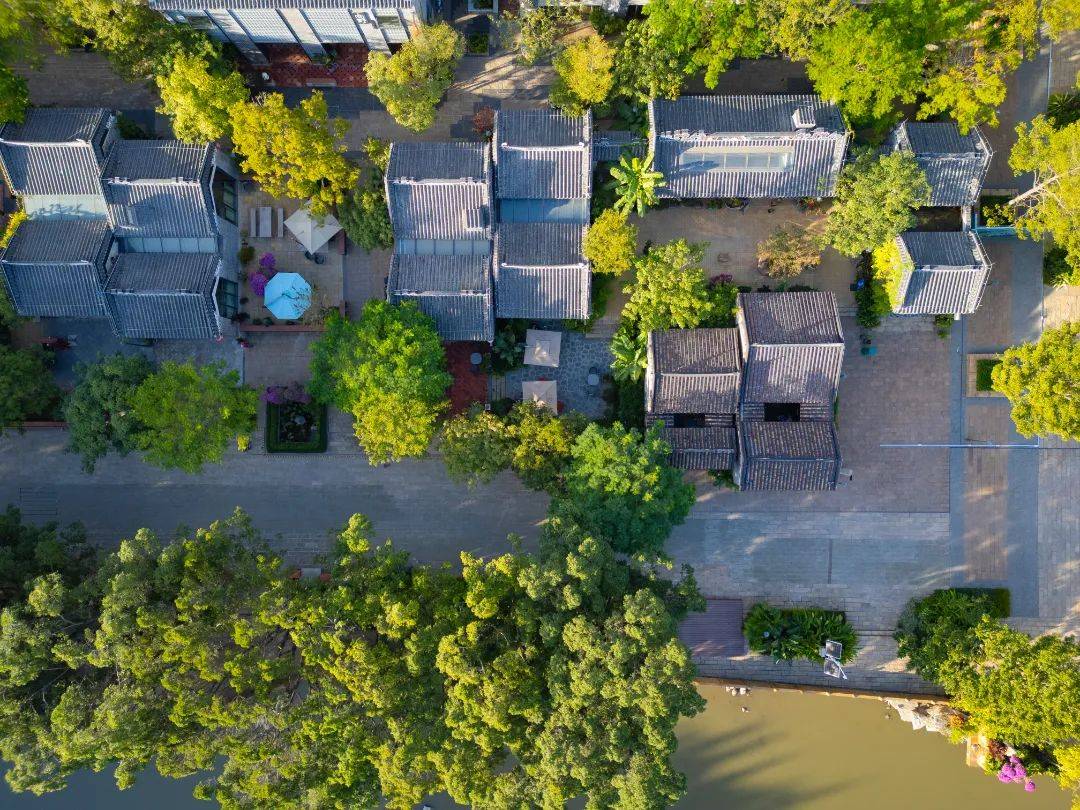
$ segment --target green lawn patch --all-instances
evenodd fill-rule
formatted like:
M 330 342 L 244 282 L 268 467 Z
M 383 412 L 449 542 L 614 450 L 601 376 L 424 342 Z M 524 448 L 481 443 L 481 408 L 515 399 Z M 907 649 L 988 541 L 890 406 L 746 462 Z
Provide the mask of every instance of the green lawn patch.
M 1011 595 L 1008 588 L 998 587 L 970 587 L 966 588 L 954 588 L 956 592 L 972 596 L 987 596 L 992 610 L 992 618 L 1001 619 L 1008 618 L 1011 614 Z
M 976 360 L 976 390 L 982 392 L 988 392 L 992 390 L 992 370 L 1001 362 L 1000 359 L 984 358 Z
M 327 406 L 316 403 L 285 402 L 281 404 L 267 403 L 266 420 L 266 447 L 268 453 L 321 453 L 327 450 Z

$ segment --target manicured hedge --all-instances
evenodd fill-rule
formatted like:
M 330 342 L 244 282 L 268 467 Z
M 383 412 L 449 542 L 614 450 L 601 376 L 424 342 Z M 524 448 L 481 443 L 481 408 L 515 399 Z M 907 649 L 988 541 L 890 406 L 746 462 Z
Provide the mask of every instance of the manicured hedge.
M 278 440 L 279 419 L 284 406 L 267 403 L 266 420 L 266 447 L 268 453 L 320 453 L 326 451 L 328 442 L 327 433 L 327 423 L 328 419 L 327 406 L 322 404 L 312 403 L 307 406 L 315 413 L 317 425 L 311 441 L 305 443 L 281 441 Z

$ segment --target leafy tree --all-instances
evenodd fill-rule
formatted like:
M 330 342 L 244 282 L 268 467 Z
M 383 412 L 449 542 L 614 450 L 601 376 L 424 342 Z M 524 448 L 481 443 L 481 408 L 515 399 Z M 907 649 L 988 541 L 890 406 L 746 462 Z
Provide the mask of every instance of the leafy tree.
M 57 572 L 65 583 L 75 584 L 92 571 L 96 557 L 94 549 L 87 545 L 83 528 L 76 523 L 61 529 L 54 523 L 39 526 L 22 522 L 19 510 L 10 505 L 0 515 L 0 609 L 20 602 L 28 596 L 28 585 L 41 576 Z
M 349 239 L 367 251 L 390 248 L 393 244 L 393 232 L 389 217 L 385 193 L 380 182 L 376 179 L 367 183 L 365 187 L 358 187 L 342 201 L 338 209 L 338 218 Z
M 584 430 L 586 423 L 580 415 L 572 414 L 557 416 L 547 409 L 530 402 L 521 402 L 513 408 L 508 421 L 512 432 L 513 442 L 510 465 L 525 485 L 533 489 L 554 492 L 561 487 L 573 444 L 577 436 Z
M 643 104 L 652 98 L 675 99 L 680 95 L 685 77 L 684 66 L 679 55 L 666 49 L 666 45 L 646 20 L 633 19 L 628 22 L 616 56 L 614 74 L 614 91 L 616 95 L 627 97 L 632 101 Z
M 76 367 L 77 382 L 74 390 L 64 403 L 64 417 L 68 424 L 69 451 L 80 454 L 84 471 L 93 473 L 96 461 L 112 450 L 124 455 L 140 446 L 139 435 L 145 427 L 135 419 L 133 402 L 136 389 L 154 372 L 151 363 L 141 355 L 127 356 L 118 354 L 94 364 L 82 364 Z
M 967 713 L 969 726 L 1010 744 L 1049 747 L 1073 744 L 1080 736 L 1080 673 L 1080 650 L 1075 641 L 1050 634 L 1035 639 L 986 617 L 973 632 L 978 651 L 971 659 L 958 652 L 942 670 L 941 683 L 952 696 L 956 707 Z
M 29 96 L 27 84 L 23 78 L 16 74 L 5 65 L 0 64 L 0 122 L 14 122 L 21 123 L 24 119 L 25 111 L 29 104 Z
M 558 39 L 564 34 L 575 19 L 572 9 L 562 1 L 540 6 L 535 0 L 520 0 L 516 14 L 503 12 L 495 23 L 499 43 L 502 49 L 519 51 L 518 62 L 529 67 L 553 54 Z
M 612 89 L 615 51 L 602 36 L 592 34 L 569 44 L 553 61 L 556 77 L 550 93 L 551 104 L 570 116 L 579 116 L 591 107 L 606 101 Z
M 623 310 L 623 320 L 612 341 L 614 360 L 612 370 L 615 377 L 621 380 L 636 380 L 641 378 L 646 366 L 646 343 L 648 333 L 653 330 L 675 328 L 694 328 L 712 315 L 712 300 L 701 263 L 704 252 L 704 246 L 677 240 L 650 249 L 635 261 L 635 280 L 623 289 L 629 296 Z
M 32 417 L 49 417 L 61 398 L 61 393 L 53 381 L 47 363 L 48 357 L 42 349 L 16 349 L 0 344 L 0 433 L 6 428 Z
M 816 34 L 835 25 L 854 10 L 854 6 L 847 0 L 762 0 L 758 4 L 758 20 L 764 40 L 792 60 L 806 61 L 813 52 L 813 39 Z
M 1066 251 L 1066 259 L 1071 267 L 1080 269 L 1080 174 L 1075 170 L 1080 163 L 1080 121 L 1056 129 L 1040 114 L 1028 124 L 1021 123 L 1017 128 L 1017 140 L 1010 154 L 1009 162 L 1015 173 L 1036 172 L 1037 181 L 1033 188 L 1013 199 L 1010 204 L 1020 213 L 1016 222 L 1018 235 L 1022 238 L 1042 239 L 1046 235 L 1051 236 L 1056 244 Z
M 571 451 L 571 462 L 566 473 L 565 493 L 556 497 L 552 506 L 554 514 L 573 521 L 586 532 L 609 538 L 615 550 L 643 559 L 662 558 L 664 542 L 674 526 L 682 523 L 694 502 L 694 487 L 683 481 L 682 473 L 667 463 L 670 447 L 660 438 L 658 428 L 643 435 L 616 422 L 610 429 L 591 424 L 577 439 Z
M 312 346 L 312 373 L 311 392 L 320 401 L 332 404 L 354 415 L 357 439 L 373 465 L 425 453 L 435 431 L 437 417 L 449 406 L 444 394 L 453 380 L 446 370 L 445 353 L 432 320 L 411 301 L 396 305 L 374 300 L 366 304 L 359 320 L 349 321 L 335 314 L 328 319 L 324 336 Z
M 1008 349 L 992 372 L 992 389 L 1006 395 L 1012 406 L 1012 418 L 1018 432 L 1025 437 L 1054 434 L 1066 439 L 1080 440 L 1080 323 L 1072 322 L 1044 331 L 1038 342 L 1022 344 Z
M 370 90 L 386 107 L 391 116 L 401 125 L 416 132 L 424 131 L 433 124 L 436 116 L 435 108 L 452 83 L 455 66 L 464 53 L 464 37 L 445 23 L 441 22 L 433 25 L 422 25 L 395 55 L 376 53 L 369 54 L 366 70 Z
M 617 197 L 613 209 L 624 216 L 635 210 L 638 216 L 643 216 L 646 209 L 657 204 L 656 189 L 664 184 L 663 173 L 653 170 L 653 154 L 651 153 L 644 158 L 623 154 L 618 164 L 609 170 L 613 180 L 608 182 L 616 191 Z
M 855 256 L 883 245 L 914 225 L 916 209 L 929 203 L 931 191 L 924 174 L 912 155 L 901 151 L 880 157 L 866 151 L 857 156 L 853 164 L 844 168 L 837 182 L 836 200 L 829 210 L 824 239 L 843 255 Z
M 1047 26 L 1049 35 L 1057 41 L 1064 32 L 1080 29 L 1080 9 L 1070 0 L 1044 0 L 1042 4 L 1042 12 L 1044 20 Z
M 583 254 L 590 263 L 594 273 L 607 274 L 615 276 L 621 275 L 631 268 L 637 252 L 637 227 L 628 223 L 626 214 L 610 209 L 605 209 L 589 227 L 583 242 Z
M 329 119 L 327 105 L 321 93 L 317 91 L 294 108 L 287 108 L 281 94 L 267 94 L 255 103 L 236 104 L 231 109 L 234 143 L 242 158 L 242 168 L 251 173 L 264 190 L 273 196 L 287 196 L 307 201 L 314 217 L 325 216 L 334 205 L 341 204 L 358 182 L 359 171 L 343 154 L 345 146 L 339 144 L 349 125 L 341 119 Z
M 795 225 L 786 225 L 778 228 L 757 246 L 758 262 L 766 266 L 769 277 L 780 279 L 792 278 L 820 264 L 821 259 L 820 246 L 816 238 L 807 233 L 805 229 Z
M 853 123 L 884 128 L 893 123 L 896 117 L 895 105 L 899 102 L 912 102 L 922 86 L 922 61 L 921 52 L 906 45 L 903 37 L 889 17 L 859 10 L 854 13 L 844 15 L 832 26 L 821 30 L 815 35 L 807 65 L 807 72 L 817 91 L 823 98 L 837 103 Z
M 211 142 L 231 137 L 232 130 L 231 111 L 233 107 L 247 102 L 249 95 L 242 76 L 235 71 L 222 74 L 211 71 L 210 64 L 203 56 L 180 54 L 173 60 L 170 72 L 160 74 L 155 78 L 163 102 L 158 112 L 170 116 L 175 137 L 188 142 Z
M 649 27 L 657 40 L 680 64 L 684 73 L 691 74 L 704 69 L 706 87 L 715 88 L 720 74 L 727 68 L 732 59 L 738 56 L 753 58 L 763 55 L 766 43 L 762 37 L 756 14 L 756 4 L 739 3 L 734 0 L 700 0 L 691 4 L 680 0 L 653 0 L 644 7 Z
M 191 473 L 199 472 L 204 464 L 221 462 L 229 445 L 238 437 L 248 435 L 255 428 L 257 395 L 253 389 L 241 385 L 237 371 L 227 371 L 221 363 L 197 367 L 190 363 L 180 364 L 168 361 L 136 387 L 131 401 L 134 421 L 144 427 L 134 436 L 147 461 L 163 468 L 176 468 Z
M 499 473 L 508 468 L 513 454 L 513 438 L 507 425 L 499 416 L 475 407 L 467 413 L 459 415 L 447 421 L 440 437 L 439 448 L 449 476 L 454 480 L 466 483 L 470 488 L 479 483 L 488 483 Z
M 894 637 L 898 643 L 898 656 L 908 658 L 907 668 L 928 681 L 939 682 L 942 675 L 942 670 L 951 656 L 960 656 L 968 660 L 979 652 L 979 644 L 974 632 L 984 616 L 994 616 L 994 609 L 987 594 L 965 592 L 953 589 L 941 589 L 924 598 L 911 600 L 900 617 Z

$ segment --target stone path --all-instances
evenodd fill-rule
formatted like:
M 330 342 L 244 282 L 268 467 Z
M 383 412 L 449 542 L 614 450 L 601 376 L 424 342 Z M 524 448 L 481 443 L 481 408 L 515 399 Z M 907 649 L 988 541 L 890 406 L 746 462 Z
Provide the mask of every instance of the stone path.
M 607 406 L 602 396 L 603 385 L 589 386 L 586 381 L 590 368 L 596 368 L 603 376 L 610 369 L 612 357 L 608 343 L 601 340 L 589 339 L 580 333 L 561 329 L 557 322 L 538 327 L 560 330 L 562 335 L 562 342 L 559 368 L 527 365 L 506 374 L 503 380 L 503 389 L 510 398 L 521 399 L 521 382 L 533 380 L 556 380 L 559 403 L 563 403 L 566 412 L 575 411 L 597 420 L 605 413 Z

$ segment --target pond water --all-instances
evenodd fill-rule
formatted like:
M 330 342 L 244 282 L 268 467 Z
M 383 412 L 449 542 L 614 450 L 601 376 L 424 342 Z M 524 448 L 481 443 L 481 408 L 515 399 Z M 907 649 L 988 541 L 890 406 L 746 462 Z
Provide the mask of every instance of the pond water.
M 689 775 L 689 791 L 679 810 L 713 810 L 717 808 L 827 810 L 937 808 L 995 810 L 1067 810 L 1070 799 L 1049 780 L 1037 778 L 1038 791 L 1027 795 L 1019 785 L 1005 785 L 964 764 L 964 749 L 933 733 L 917 732 L 899 721 L 884 703 L 873 700 L 757 689 L 747 696 L 730 696 L 720 687 L 705 686 L 700 689 L 710 704 L 706 712 L 681 724 L 677 765 Z M 64 792 L 45 797 L 14 796 L 0 786 L 0 807 L 15 810 L 192 810 L 212 807 L 191 798 L 192 779 L 174 783 L 151 772 L 141 777 L 135 787 L 122 793 L 115 791 L 110 774 L 79 774 Z M 429 802 L 437 810 L 454 806 L 449 800 L 436 798 Z

